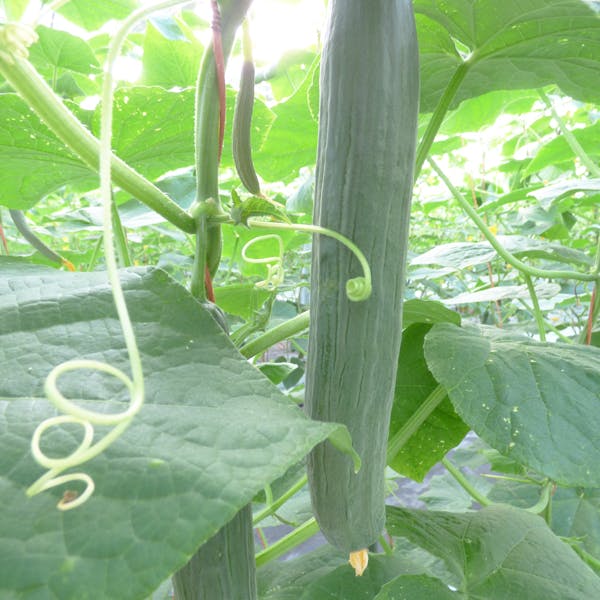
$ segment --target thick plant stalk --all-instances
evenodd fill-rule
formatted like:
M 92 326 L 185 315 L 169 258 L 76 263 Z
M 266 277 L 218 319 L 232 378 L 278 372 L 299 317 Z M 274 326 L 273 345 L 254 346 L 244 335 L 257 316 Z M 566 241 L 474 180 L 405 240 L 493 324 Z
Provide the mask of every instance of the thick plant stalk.
M 343 551 L 362 554 L 351 557 L 360 575 L 368 547 L 377 541 L 384 527 L 384 474 L 389 423 L 400 347 L 402 304 L 415 153 L 419 90 L 418 50 L 411 0 L 331 0 L 321 68 L 320 115 L 314 215 L 315 223 L 349 237 L 364 252 L 372 269 L 372 297 L 356 304 L 348 300 L 343 283 L 358 267 L 356 260 L 342 246 L 320 236 L 313 243 L 311 312 L 305 407 L 313 419 L 344 423 L 351 433 L 353 445 L 362 459 L 362 469 L 355 474 L 351 460 L 326 442 L 317 446 L 308 457 L 308 476 L 315 516 L 326 538 Z
M 212 43 L 206 49 L 200 67 L 197 85 L 195 107 L 196 118 L 195 127 L 196 167 L 197 184 L 196 189 L 196 199 L 198 203 L 214 202 L 217 210 L 219 205 L 218 169 L 219 165 L 220 143 L 219 125 L 221 120 L 217 69 Z M 220 37 L 224 64 L 226 65 L 233 43 L 236 32 L 244 18 L 252 0 L 223 0 L 219 2 L 220 12 Z M 220 224 L 211 224 L 208 228 L 206 245 L 206 263 L 212 276 L 216 271 L 220 262 L 221 248 L 221 237 Z M 204 276 L 204 257 L 197 257 L 194 268 L 199 282 Z
M 192 277 L 192 291 L 197 298 L 214 300 L 210 287 L 211 277 L 218 267 L 220 259 L 221 234 L 219 225 L 208 225 L 204 212 L 210 203 L 217 210 L 219 203 L 218 171 L 221 146 L 220 124 L 222 115 L 219 94 L 219 78 L 212 44 L 207 49 L 201 62 L 196 91 L 195 123 L 196 173 L 196 200 L 199 205 L 196 236 L 196 253 Z M 246 505 L 230 522 L 225 525 L 193 555 L 190 561 L 172 577 L 177 600 L 253 600 L 257 597 L 255 571 L 253 530 L 251 507 Z M 218 60 L 226 63 L 237 30 L 243 20 L 252 0 L 223 0 L 219 3 L 220 15 L 220 28 Z
M 201 547 L 188 564 L 179 571 L 173 579 L 176 600 L 253 600 L 257 597 L 254 558 L 254 539 L 253 535 L 251 505 L 244 508 L 212 538 Z

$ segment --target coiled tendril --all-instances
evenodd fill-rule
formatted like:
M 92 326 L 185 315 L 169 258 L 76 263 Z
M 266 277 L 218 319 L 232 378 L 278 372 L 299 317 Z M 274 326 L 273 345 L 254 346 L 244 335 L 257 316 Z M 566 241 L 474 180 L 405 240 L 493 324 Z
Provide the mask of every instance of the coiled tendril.
M 356 244 L 341 234 L 332 230 L 317 225 L 303 224 L 293 224 L 259 220 L 255 219 L 249 219 L 247 223 L 250 228 L 262 228 L 280 230 L 288 230 L 299 231 L 328 236 L 338 241 L 347 247 L 358 259 L 363 270 L 363 276 L 349 279 L 346 283 L 346 293 L 349 300 L 357 302 L 366 300 L 370 297 L 372 290 L 372 283 L 370 267 L 365 256 Z M 252 258 L 250 262 L 271 262 L 275 259 L 272 257 L 261 260 Z M 280 261 L 281 269 L 283 269 L 283 249 L 281 246 L 281 256 L 276 258 Z M 242 256 L 247 260 L 244 251 L 252 243 L 248 242 L 242 251 Z M 250 242 L 254 242 L 269 236 L 262 236 Z M 281 276 L 283 279 L 283 272 Z
M 269 234 L 256 237 L 248 241 L 243 247 L 241 251 L 242 258 L 247 262 L 253 264 L 265 264 L 267 268 L 267 275 L 266 279 L 255 284 L 258 287 L 265 288 L 270 291 L 277 289 L 284 282 L 284 270 L 283 265 L 284 251 L 283 242 L 280 236 L 276 234 Z M 257 243 L 260 243 L 271 239 L 276 240 L 278 244 L 278 252 L 277 256 L 258 258 L 248 256 L 247 252 L 250 247 Z
M 144 402 L 144 382 L 140 356 L 119 278 L 114 246 L 111 216 L 112 191 L 111 180 L 111 150 L 113 87 L 112 69 L 126 35 L 133 25 L 153 12 L 178 4 L 183 4 L 186 0 L 168 0 L 134 11 L 123 23 L 110 44 L 105 66 L 102 105 L 99 167 L 100 175 L 100 187 L 103 204 L 103 240 L 107 273 L 128 353 L 132 378 L 116 367 L 96 360 L 72 360 L 61 363 L 51 371 L 46 380 L 44 388 L 48 399 L 57 409 L 66 414 L 46 419 L 36 429 L 32 437 L 31 448 L 34 459 L 48 471 L 27 489 L 27 495 L 32 496 L 51 488 L 74 481 L 83 482 L 86 487 L 81 494 L 67 489 L 56 507 L 62 510 L 69 510 L 81 505 L 92 495 L 95 486 L 91 477 L 84 473 L 59 474 L 68 469 L 77 466 L 99 455 L 125 431 Z M 127 409 L 118 413 L 104 413 L 87 410 L 66 399 L 58 389 L 58 378 L 65 373 L 81 369 L 90 369 L 112 375 L 121 381 L 129 391 L 130 401 Z M 83 427 L 83 438 L 79 445 L 70 455 L 60 458 L 50 458 L 43 453 L 40 447 L 41 439 L 46 430 L 67 423 L 74 423 Z M 112 430 L 93 445 L 94 425 L 114 426 Z

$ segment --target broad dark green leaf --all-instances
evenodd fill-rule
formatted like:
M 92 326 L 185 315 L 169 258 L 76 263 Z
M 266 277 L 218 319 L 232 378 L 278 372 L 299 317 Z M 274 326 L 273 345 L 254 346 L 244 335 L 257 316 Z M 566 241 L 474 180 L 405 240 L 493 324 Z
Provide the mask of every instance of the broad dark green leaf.
M 233 315 L 239 316 L 247 320 L 251 318 L 257 310 L 259 310 L 272 293 L 264 289 L 258 288 L 252 283 L 243 283 L 215 287 L 215 296 L 217 304 L 226 312 Z
M 325 546 L 292 560 L 268 564 L 258 570 L 258 588 L 260 600 L 365 600 L 375 598 L 385 583 L 402 574 L 444 573 L 437 560 L 421 550 L 401 541 L 392 556 L 370 554 L 368 567 L 361 577 L 356 577 L 348 562 L 347 556 L 343 556 L 331 546 Z
M 90 31 L 100 28 L 103 24 L 112 19 L 123 19 L 129 15 L 139 4 L 139 0 L 103 0 L 100 2 L 89 2 L 89 0 L 71 0 L 63 5 L 58 11 L 72 22 Z
M 414 0 L 421 54 L 421 111 L 432 112 L 457 68 L 463 64 L 467 65 L 468 72 L 453 101 L 454 106 L 466 98 L 477 96 L 495 90 L 530 89 L 556 83 L 566 94 L 581 100 L 598 101 L 600 94 L 595 77 L 600 65 L 600 21 L 590 7 L 579 0 L 503 0 L 453 0 L 446 2 L 435 0 Z
M 446 322 L 460 325 L 461 319 L 460 314 L 449 309 L 439 302 L 435 301 L 416 299 L 411 299 L 403 302 L 402 326 L 406 328 L 415 323 L 421 323 L 430 324 Z
M 571 548 L 554 535 L 541 518 L 512 507 L 498 505 L 475 512 L 458 514 L 445 512 L 419 511 L 387 507 L 387 529 L 392 535 L 404 537 L 444 560 L 447 567 L 460 581 L 458 589 L 464 600 L 504 600 L 515 599 L 540 600 L 587 600 L 600 596 L 600 579 L 577 556 Z
M 125 348 L 105 273 L 68 274 L 38 267 L 20 267 L 9 261 L 0 278 L 0 499 L 3 507 L 0 517 L 0 596 L 19 598 L 57 597 L 66 600 L 92 597 L 131 600 L 145 597 L 189 558 L 196 548 L 253 498 L 257 492 L 300 460 L 312 446 L 339 428 L 329 424 L 312 422 L 236 352 L 216 322 L 185 290 L 159 270 L 122 271 L 122 280 L 142 355 L 147 401 L 127 431 L 105 453 L 79 468 L 93 477 L 97 488 L 87 504 L 63 514 L 54 507 L 63 490 L 57 489 L 27 499 L 24 490 L 44 472 L 30 457 L 29 444 L 35 426 L 55 412 L 42 392 L 44 378 L 55 364 L 74 358 L 96 358 L 129 371 Z M 125 395 L 114 381 L 92 371 L 66 375 L 59 383 L 64 394 L 90 409 L 122 410 Z M 43 448 L 53 456 L 66 456 L 81 432 L 69 426 L 51 430 L 43 439 Z
M 600 441 L 597 434 L 600 427 L 600 411 L 598 405 L 600 390 L 600 350 L 588 346 L 542 343 L 523 337 L 507 334 L 492 328 L 461 328 L 448 324 L 437 324 L 431 330 L 425 339 L 425 355 L 428 366 L 434 376 L 446 389 L 457 412 L 480 437 L 503 454 L 560 483 L 567 485 L 600 486 Z
M 598 560 L 600 560 L 600 488 L 568 488 L 558 487 L 552 495 L 551 527 L 557 535 L 567 538 L 580 545 Z M 518 481 L 504 480 L 499 480 L 488 494 L 491 501 L 509 504 L 522 508 L 532 507 L 540 498 L 540 487 Z
M 391 460 L 388 457 L 388 464 L 398 472 L 421 482 L 433 465 L 442 459 L 448 451 L 460 443 L 470 428 L 458 417 L 447 396 L 443 396 L 440 402 Z M 438 384 L 427 367 L 423 353 L 423 344 L 426 333 L 430 330 L 432 324 L 422 323 L 414 323 L 403 331 L 389 435 L 390 440 L 401 431 L 409 419 L 415 415 L 438 386 Z M 453 322 L 455 313 L 449 311 Z
M 426 575 L 403 575 L 384 585 L 379 593 L 374 600 L 422 600 L 426 599 L 437 600 L 463 600 L 466 598 L 463 594 L 454 592 L 440 580 Z
M 147 25 L 143 44 L 142 83 L 151 86 L 160 86 L 168 89 L 174 87 L 193 87 L 196 81 L 203 48 L 199 41 L 184 39 L 171 39 L 164 36 L 150 21 Z M 177 25 L 173 20 L 173 25 Z
M 29 49 L 29 58 L 37 69 L 52 76 L 55 68 L 65 69 L 85 74 L 90 74 L 99 68 L 98 60 L 89 45 L 82 39 L 64 31 L 52 29 L 42 26 L 35 28 L 40 40 Z
M 257 365 L 258 369 L 273 383 L 277 385 L 283 381 L 289 375 L 299 367 L 293 363 L 285 362 L 262 362 Z

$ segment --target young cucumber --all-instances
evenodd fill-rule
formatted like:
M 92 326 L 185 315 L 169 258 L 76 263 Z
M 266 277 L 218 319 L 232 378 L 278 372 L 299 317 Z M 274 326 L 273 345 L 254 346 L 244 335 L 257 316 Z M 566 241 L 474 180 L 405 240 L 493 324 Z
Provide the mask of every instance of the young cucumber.
M 346 297 L 345 281 L 359 273 L 357 260 L 343 246 L 319 236 L 313 244 L 311 316 L 307 373 L 306 408 L 312 419 L 344 423 L 351 433 L 354 446 L 362 458 L 362 469 L 355 475 L 351 459 L 326 442 L 316 447 L 309 456 L 308 472 L 312 503 L 317 520 L 327 540 L 345 552 L 357 552 L 376 542 L 384 527 L 384 476 L 387 438 L 401 336 L 401 315 L 416 140 L 419 94 L 418 48 L 411 0 L 331 0 L 321 68 L 321 99 L 314 216 L 314 223 L 337 231 L 351 238 L 365 253 L 372 270 L 373 292 L 367 301 L 354 303 Z

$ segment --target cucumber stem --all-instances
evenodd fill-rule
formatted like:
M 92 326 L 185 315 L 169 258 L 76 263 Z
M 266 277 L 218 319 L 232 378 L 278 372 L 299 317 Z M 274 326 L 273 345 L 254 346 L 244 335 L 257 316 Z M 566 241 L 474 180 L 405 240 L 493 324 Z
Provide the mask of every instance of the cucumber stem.
M 451 182 L 433 158 L 429 157 L 428 160 L 434 170 L 447 187 L 452 195 L 478 228 L 491 245 L 502 258 L 509 264 L 521 272 L 531 276 L 552 279 L 571 279 L 581 281 L 598 281 L 598 273 L 582 273 L 574 271 L 560 270 L 549 270 L 532 267 L 524 263 L 503 247 L 470 203 L 458 190 Z
M 99 157 L 100 141 L 88 131 L 42 78 L 27 59 L 16 56 L 9 63 L 0 52 L 0 73 L 59 139 L 89 167 L 95 171 L 99 169 Z M 112 176 L 114 183 L 145 204 L 181 230 L 190 233 L 195 232 L 195 224 L 192 218 L 178 205 L 149 181 L 122 160 L 112 155 Z
M 538 89 L 538 94 L 546 106 L 551 112 L 558 125 L 565 140 L 575 155 L 578 156 L 582 163 L 594 177 L 600 177 L 600 167 L 598 167 L 578 141 L 575 136 L 567 127 L 564 121 L 554 107 L 551 101 L 543 89 Z
M 447 392 L 443 386 L 438 385 L 429 395 L 418 408 L 388 442 L 387 459 L 388 465 L 396 457 L 400 450 L 447 396 Z
M 417 149 L 415 164 L 414 181 L 418 179 L 424 163 L 428 156 L 429 152 L 450 105 L 462 83 L 470 67 L 470 63 L 466 61 L 460 64 L 452 76 L 437 105 L 433 113 Z
M 265 351 L 277 343 L 300 333 L 308 328 L 310 317 L 309 311 L 305 311 L 279 325 L 275 326 L 256 338 L 247 343 L 240 349 L 240 353 L 246 358 L 250 358 L 259 354 Z
M 288 500 L 304 487 L 307 483 L 307 476 L 305 475 L 276 500 L 268 503 L 268 506 L 256 514 L 253 518 L 253 524 L 255 526 L 267 517 L 272 515 Z
M 446 458 L 444 457 L 441 462 L 448 471 L 465 491 L 477 502 L 484 507 L 493 504 L 488 498 L 475 489 L 472 485 L 459 469 Z
M 307 540 L 319 531 L 319 527 L 314 517 L 308 520 L 288 534 L 264 550 L 256 554 L 256 565 L 259 567 L 280 556 Z
M 542 312 L 540 308 L 538 297 L 531 276 L 524 274 L 525 279 L 533 306 L 533 312 L 537 325 L 541 343 L 546 341 L 546 334 L 545 325 Z

